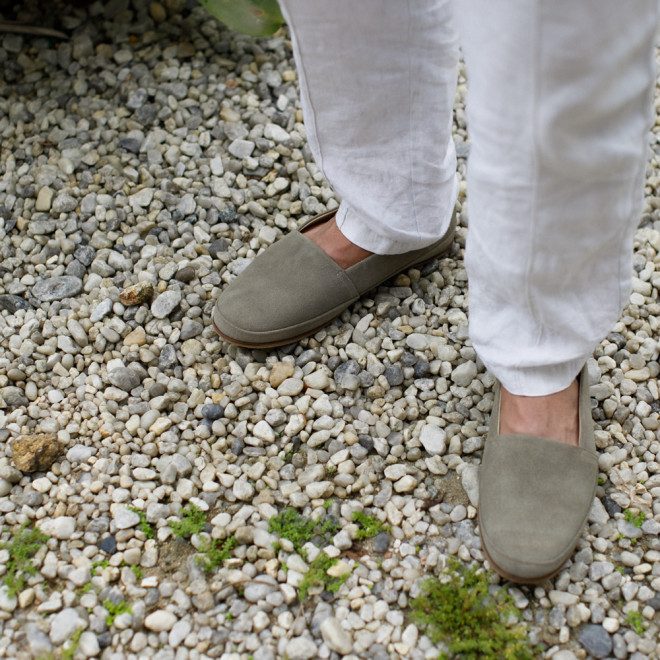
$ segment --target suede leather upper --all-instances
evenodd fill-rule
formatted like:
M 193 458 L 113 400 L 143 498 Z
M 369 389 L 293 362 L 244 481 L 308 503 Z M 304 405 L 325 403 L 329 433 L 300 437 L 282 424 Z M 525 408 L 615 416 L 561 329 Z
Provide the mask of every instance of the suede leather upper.
M 449 229 L 439 241 L 426 248 L 399 255 L 371 255 L 354 266 L 344 270 L 319 247 L 299 231 L 292 232 L 259 255 L 247 269 L 227 285 L 219 297 L 213 313 L 213 322 L 218 332 L 227 340 L 247 347 L 270 346 L 285 344 L 312 333 L 328 323 L 362 295 L 395 274 L 411 266 L 428 260 L 447 250 L 451 245 L 455 228 L 455 219 Z M 330 212 L 309 220 L 301 229 L 326 220 L 335 212 Z

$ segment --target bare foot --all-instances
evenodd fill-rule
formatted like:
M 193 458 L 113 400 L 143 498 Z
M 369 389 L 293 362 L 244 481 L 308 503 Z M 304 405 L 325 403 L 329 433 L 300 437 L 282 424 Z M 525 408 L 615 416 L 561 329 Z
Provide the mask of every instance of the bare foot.
M 345 269 L 356 264 L 373 253 L 366 250 L 356 245 L 347 239 L 341 232 L 337 226 L 334 217 L 320 224 L 315 225 L 303 232 L 307 237 L 315 243 L 342 268 Z
M 577 380 L 567 388 L 559 392 L 545 396 L 520 396 L 511 394 L 503 387 L 501 388 L 500 429 L 500 434 L 521 434 L 532 435 L 551 439 L 571 445 L 578 446 L 579 440 L 578 395 L 579 390 Z

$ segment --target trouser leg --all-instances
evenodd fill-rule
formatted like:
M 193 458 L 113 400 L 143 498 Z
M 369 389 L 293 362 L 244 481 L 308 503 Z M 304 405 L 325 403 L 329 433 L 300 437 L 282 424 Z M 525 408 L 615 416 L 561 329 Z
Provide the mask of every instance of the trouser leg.
M 469 282 L 471 339 L 482 360 L 513 394 L 545 395 L 567 387 L 596 345 L 610 330 L 628 299 L 632 269 L 632 237 L 640 214 L 655 75 L 653 53 L 657 8 L 655 0 L 622 3 L 618 0 L 465 0 L 455 4 L 468 75 L 467 119 L 472 146 L 468 164 L 468 201 L 469 227 L 466 260 Z
M 457 193 L 454 144 L 451 137 L 452 111 L 456 82 L 458 43 L 450 0 L 280 0 L 291 32 L 299 76 L 307 136 L 315 160 L 342 200 L 336 219 L 342 233 L 358 246 L 380 254 L 403 253 L 435 242 L 449 226 Z

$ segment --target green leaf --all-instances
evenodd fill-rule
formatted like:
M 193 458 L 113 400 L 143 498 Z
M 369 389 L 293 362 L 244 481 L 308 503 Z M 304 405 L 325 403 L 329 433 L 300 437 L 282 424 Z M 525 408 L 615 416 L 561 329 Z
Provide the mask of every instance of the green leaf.
M 273 34 L 283 25 L 284 21 L 276 0 L 198 0 L 213 16 L 220 20 L 233 30 L 253 36 L 267 36 Z

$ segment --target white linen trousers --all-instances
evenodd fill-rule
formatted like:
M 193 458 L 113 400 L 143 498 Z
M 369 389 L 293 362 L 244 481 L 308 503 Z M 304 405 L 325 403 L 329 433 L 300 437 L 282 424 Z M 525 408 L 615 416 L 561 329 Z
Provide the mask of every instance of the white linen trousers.
M 632 271 L 632 238 L 641 210 L 655 74 L 654 47 L 658 8 L 653 0 L 280 0 L 292 36 L 309 143 L 317 163 L 342 199 L 336 219 L 342 233 L 357 245 L 380 254 L 401 253 L 435 242 L 449 226 L 457 192 L 456 159 L 451 133 L 460 37 L 468 75 L 467 119 L 471 150 L 468 161 L 468 201 L 469 227 L 465 261 L 468 275 L 471 341 L 485 365 L 513 394 L 544 395 L 567 388 L 597 344 L 612 328 L 629 296 Z

